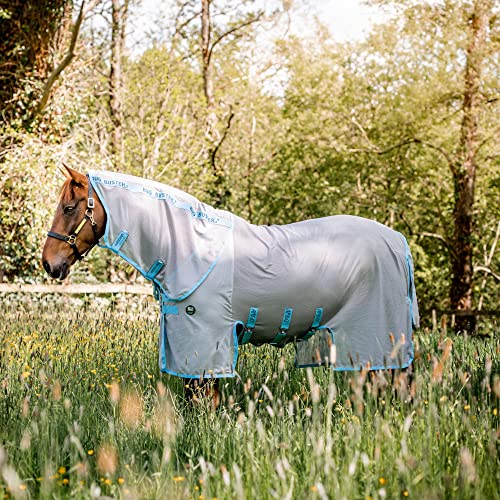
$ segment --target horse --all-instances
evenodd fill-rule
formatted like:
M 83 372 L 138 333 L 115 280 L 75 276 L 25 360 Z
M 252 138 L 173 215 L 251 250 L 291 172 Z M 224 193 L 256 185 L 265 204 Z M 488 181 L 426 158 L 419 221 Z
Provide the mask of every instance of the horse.
M 351 215 L 337 215 L 285 225 L 254 225 L 230 212 L 217 209 L 174 187 L 128 175 L 103 171 L 90 171 L 85 175 L 65 165 L 66 178 L 42 254 L 42 266 L 53 279 L 64 280 L 72 266 L 87 255 L 95 245 L 104 247 L 123 258 L 153 284 L 154 296 L 159 302 L 160 323 L 159 366 L 161 371 L 187 379 L 187 396 L 192 398 L 197 387 L 219 399 L 217 384 L 220 378 L 235 376 L 239 346 L 248 343 L 255 345 L 269 344 L 279 348 L 293 342 L 296 349 L 295 365 L 299 367 L 328 366 L 334 370 L 377 370 L 407 368 L 413 360 L 412 330 L 419 325 L 418 304 L 415 290 L 411 252 L 403 235 L 375 221 Z M 214 381 L 207 389 L 206 381 Z

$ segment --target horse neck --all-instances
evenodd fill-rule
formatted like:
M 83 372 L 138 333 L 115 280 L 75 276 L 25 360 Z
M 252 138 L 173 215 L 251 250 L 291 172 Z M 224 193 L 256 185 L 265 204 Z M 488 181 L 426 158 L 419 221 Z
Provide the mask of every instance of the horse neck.
M 135 236 L 140 234 L 140 244 L 134 245 L 133 251 L 136 258 L 144 257 L 143 253 L 147 253 L 149 248 L 160 248 L 164 254 L 170 253 L 173 244 L 172 239 L 160 231 L 160 223 L 159 219 L 162 217 L 171 217 L 171 207 L 166 203 L 160 203 L 156 206 L 149 203 L 147 198 L 141 199 L 141 196 L 124 190 L 120 195 L 119 206 L 108 207 L 113 232 L 115 241 L 121 231 L 127 231 Z M 113 242 L 109 240 L 109 243 L 112 247 Z

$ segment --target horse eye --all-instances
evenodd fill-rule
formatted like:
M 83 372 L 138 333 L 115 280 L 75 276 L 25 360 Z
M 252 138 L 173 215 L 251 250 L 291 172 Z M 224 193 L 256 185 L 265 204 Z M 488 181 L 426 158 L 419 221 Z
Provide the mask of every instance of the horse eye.
M 73 212 L 75 208 L 75 206 L 67 205 L 69 206 L 64 207 L 64 213 L 68 213 L 68 214 Z

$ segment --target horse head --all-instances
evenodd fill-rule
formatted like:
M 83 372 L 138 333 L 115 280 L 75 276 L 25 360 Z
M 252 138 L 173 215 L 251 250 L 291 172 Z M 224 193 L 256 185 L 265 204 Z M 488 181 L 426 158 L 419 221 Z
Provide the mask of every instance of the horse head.
M 68 275 L 71 267 L 75 262 L 82 259 L 97 243 L 104 233 L 106 225 L 106 214 L 101 202 L 93 190 L 88 178 L 84 175 L 64 165 L 61 170 L 67 178 L 62 188 L 53 223 L 44 246 L 42 254 L 42 264 L 47 273 L 53 278 L 62 280 Z

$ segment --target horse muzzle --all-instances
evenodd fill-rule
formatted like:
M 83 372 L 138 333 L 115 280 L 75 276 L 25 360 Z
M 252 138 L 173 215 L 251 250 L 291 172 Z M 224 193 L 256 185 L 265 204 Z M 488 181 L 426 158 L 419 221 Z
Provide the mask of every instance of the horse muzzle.
M 57 263 L 52 265 L 47 260 L 43 259 L 42 264 L 46 272 L 54 279 L 62 280 L 66 278 L 69 273 L 70 265 L 68 261 L 64 259 Z

